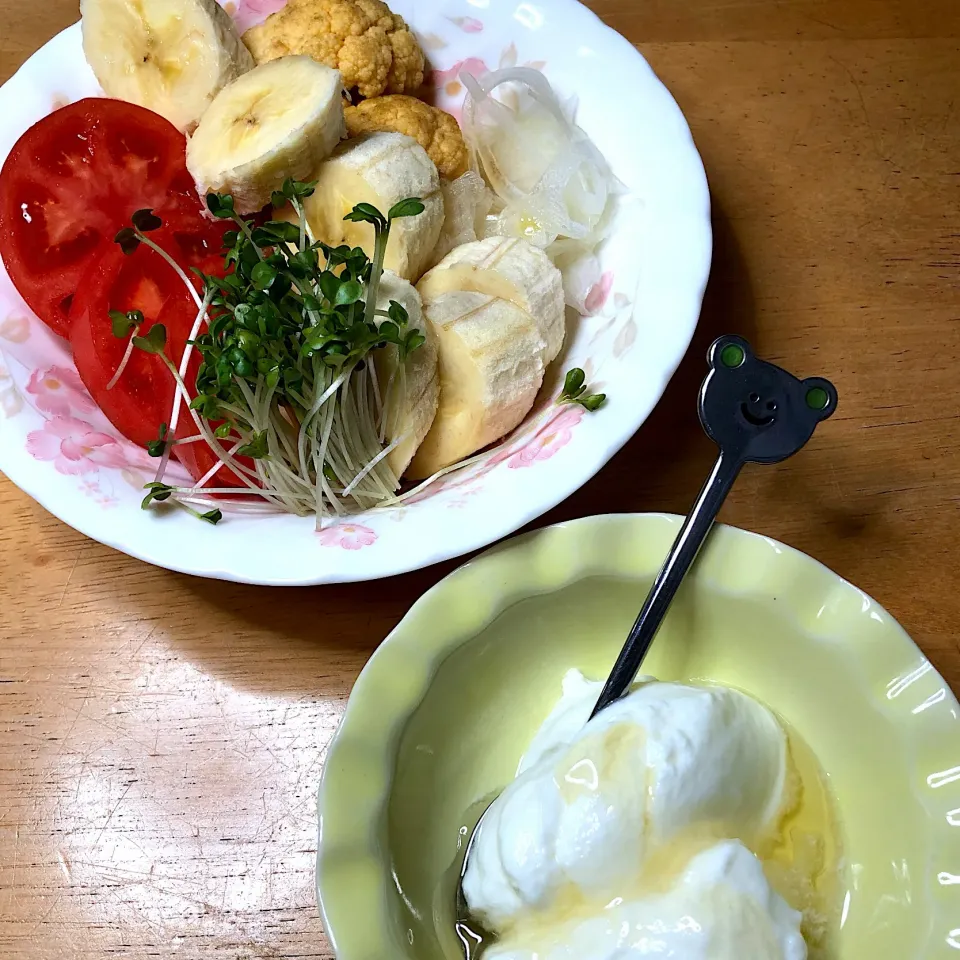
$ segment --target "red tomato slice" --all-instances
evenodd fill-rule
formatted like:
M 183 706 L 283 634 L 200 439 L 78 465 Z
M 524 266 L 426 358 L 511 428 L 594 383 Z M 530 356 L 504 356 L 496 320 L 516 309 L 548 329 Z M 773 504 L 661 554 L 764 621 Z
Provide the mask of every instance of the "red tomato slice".
M 74 295 L 121 227 L 128 225 L 133 211 L 153 207 L 162 218 L 201 211 L 201 204 L 185 164 L 185 138 L 162 117 L 134 104 L 102 98 L 89 98 L 59 109 L 30 128 L 14 146 L 0 171 L 0 255 L 15 287 L 33 311 L 57 333 L 69 337 L 69 314 Z
M 104 415 L 123 435 L 141 447 L 158 438 L 161 425 L 170 421 L 176 388 L 174 377 L 161 357 L 134 349 L 117 383 L 110 389 L 106 389 L 122 363 L 128 340 L 114 337 L 109 311 L 141 310 L 145 320 L 139 333 L 144 336 L 156 322 L 165 325 L 167 336 L 165 354 L 178 369 L 198 312 L 195 302 L 171 266 L 156 252 L 142 244 L 132 255 L 124 256 L 116 244 L 107 249 L 89 279 L 84 280 L 70 311 L 71 341 L 78 373 Z M 219 238 L 224 226 L 197 218 L 174 220 L 149 236 L 182 267 L 195 266 L 207 273 L 223 272 Z M 215 456 L 204 441 L 173 448 L 176 455 L 196 481 L 202 478 L 215 463 Z M 188 408 L 182 406 L 176 435 L 179 440 L 199 433 Z M 242 482 L 229 468 L 223 468 L 208 486 L 243 486 Z M 201 358 L 195 350 L 185 381 L 192 395 Z
M 71 307 L 71 342 L 78 373 L 105 416 L 127 438 L 141 446 L 157 438 L 161 423 L 169 421 L 175 390 L 174 378 L 160 357 L 134 349 L 120 379 L 112 389 L 106 389 L 122 361 L 128 342 L 113 335 L 109 310 L 141 310 L 145 321 L 138 333 L 145 335 L 155 323 L 163 323 L 167 332 L 166 355 L 178 366 L 198 310 L 194 301 L 173 270 L 157 253 L 143 245 L 127 257 L 115 246 L 107 249 L 89 278 L 85 279 Z M 168 225 L 151 236 L 180 263 L 187 261 L 173 227 Z

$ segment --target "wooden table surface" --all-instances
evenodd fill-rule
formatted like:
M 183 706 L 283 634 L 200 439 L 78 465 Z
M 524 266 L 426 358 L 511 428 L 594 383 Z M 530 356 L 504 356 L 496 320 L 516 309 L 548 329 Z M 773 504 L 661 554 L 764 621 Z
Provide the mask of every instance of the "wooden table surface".
M 726 521 L 779 538 L 813 555 L 878 598 L 894 613 L 956 690 L 960 685 L 960 589 L 957 578 L 960 507 L 960 2 L 953 0 L 594 0 L 597 12 L 638 46 L 684 108 L 705 162 L 713 193 L 716 254 L 702 321 L 694 346 L 651 421 L 601 475 L 542 522 L 608 511 L 685 511 L 713 457 L 696 421 L 693 399 L 707 343 L 720 332 L 742 331 L 763 354 L 804 375 L 828 374 L 840 389 L 840 410 L 804 453 L 779 469 L 746 471 L 723 514 Z M 2 479 L 0 500 L 0 957 L 46 958 L 298 958 L 331 956 L 314 903 L 315 793 L 324 755 L 355 677 L 376 646 L 420 594 L 454 566 L 450 564 L 386 582 L 283 592 L 197 580 L 154 569 L 84 539 Z M 0 0 L 0 79 L 77 15 L 77 0 Z

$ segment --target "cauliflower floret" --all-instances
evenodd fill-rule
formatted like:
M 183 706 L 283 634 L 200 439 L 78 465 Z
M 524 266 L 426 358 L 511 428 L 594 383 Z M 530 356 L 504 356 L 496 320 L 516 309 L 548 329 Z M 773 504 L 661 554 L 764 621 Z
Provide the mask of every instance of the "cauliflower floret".
M 393 13 L 383 0 L 291 0 L 285 7 L 245 33 L 242 38 L 258 64 L 291 54 L 304 54 L 340 71 L 346 90 L 356 89 L 363 98 L 376 97 L 385 92 L 400 94 L 417 90 L 423 82 L 424 58 L 421 48 L 402 17 Z
M 348 137 L 368 132 L 399 132 L 416 140 L 425 150 L 438 169 L 440 176 L 448 180 L 454 180 L 466 172 L 468 165 L 468 150 L 459 126 L 453 116 L 416 98 L 402 95 L 389 95 L 363 101 L 356 106 L 346 107 L 345 114 Z

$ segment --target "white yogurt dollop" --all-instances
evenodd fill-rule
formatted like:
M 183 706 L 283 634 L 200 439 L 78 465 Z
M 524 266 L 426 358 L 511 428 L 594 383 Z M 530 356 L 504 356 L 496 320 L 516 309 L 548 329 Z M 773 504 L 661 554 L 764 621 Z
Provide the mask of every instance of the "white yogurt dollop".
M 648 957 L 664 960 L 805 960 L 808 951 L 799 930 L 801 916 L 770 889 L 758 859 L 737 840 L 723 841 L 695 856 L 669 893 L 609 905 L 595 916 L 503 940 L 484 955 L 487 960 L 621 960 Z
M 769 709 L 731 688 L 648 682 L 586 723 L 602 686 L 571 670 L 564 679 L 562 698 L 535 736 L 514 780 L 486 812 L 474 842 L 462 887 L 472 914 L 502 938 L 488 960 L 564 960 L 569 957 L 618 960 L 646 956 L 720 960 L 729 956 L 754 960 L 802 960 L 807 952 L 799 932 L 800 918 L 770 887 L 753 850 L 774 834 L 791 799 L 792 782 L 786 734 Z

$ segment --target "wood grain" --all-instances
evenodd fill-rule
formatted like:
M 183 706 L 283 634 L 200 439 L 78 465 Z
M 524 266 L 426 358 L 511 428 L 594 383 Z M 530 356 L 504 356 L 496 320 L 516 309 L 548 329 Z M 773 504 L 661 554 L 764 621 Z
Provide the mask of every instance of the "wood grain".
M 803 374 L 826 373 L 840 388 L 841 410 L 807 451 L 780 470 L 747 470 L 725 511 L 726 521 L 788 541 L 873 593 L 897 616 L 955 688 L 960 688 L 960 593 L 955 584 L 960 528 L 960 295 L 960 3 L 948 0 L 595 0 L 596 11 L 637 45 L 681 103 L 705 160 L 715 203 L 716 257 L 698 340 L 650 422 L 596 480 L 542 522 L 607 511 L 686 510 L 708 468 L 713 451 L 698 429 L 691 398 L 703 372 L 703 349 L 719 332 L 742 331 L 766 355 Z M 314 793 L 324 754 L 353 681 L 370 653 L 415 599 L 453 565 L 377 584 L 284 592 L 199 581 L 148 567 L 80 537 L 3 480 L 0 501 L 0 956 L 14 958 L 302 958 L 331 956 L 313 901 Z M 76 18 L 76 0 L 0 0 L 0 77 L 6 78 L 37 46 Z

